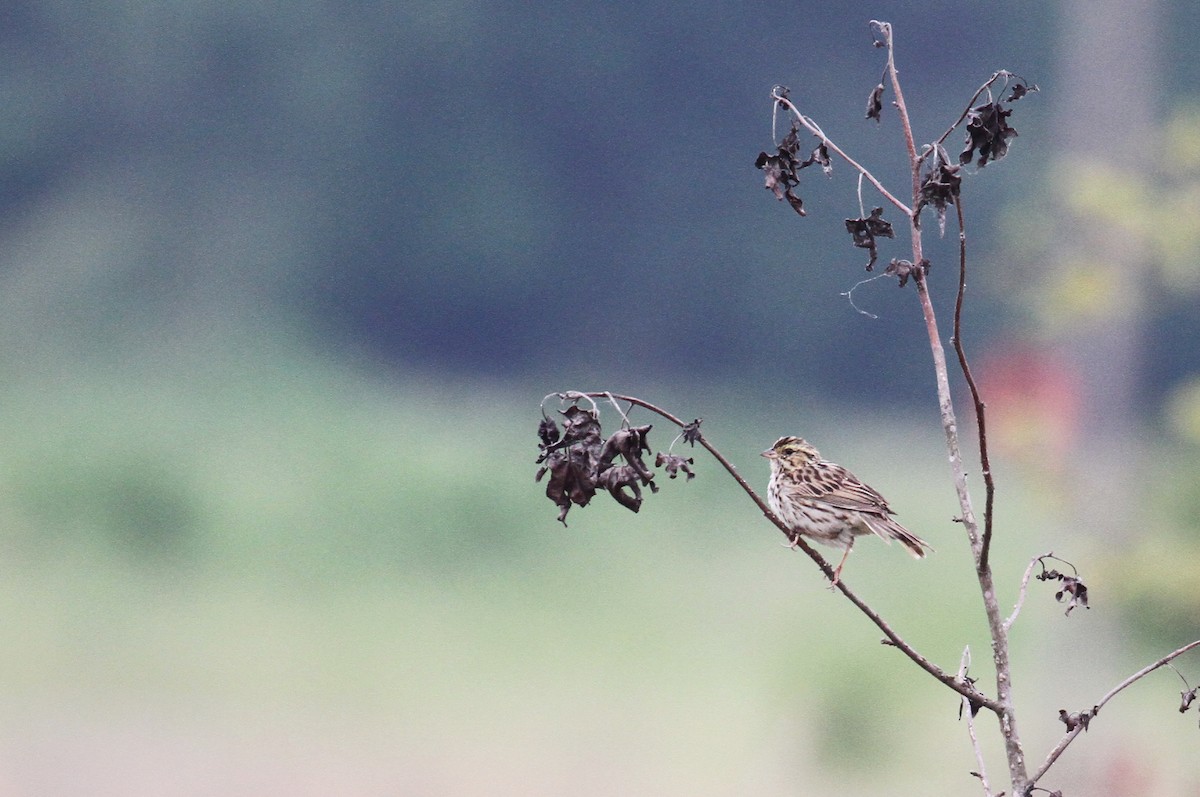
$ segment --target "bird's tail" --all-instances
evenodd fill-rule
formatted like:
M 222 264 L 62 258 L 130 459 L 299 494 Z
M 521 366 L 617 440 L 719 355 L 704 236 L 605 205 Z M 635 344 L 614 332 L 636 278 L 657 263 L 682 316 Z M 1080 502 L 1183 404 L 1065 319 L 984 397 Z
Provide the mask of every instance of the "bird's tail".
M 873 519 L 871 523 L 872 531 L 886 541 L 896 540 L 915 558 L 920 559 L 933 550 L 932 546 L 908 530 L 895 520 L 886 518 Z

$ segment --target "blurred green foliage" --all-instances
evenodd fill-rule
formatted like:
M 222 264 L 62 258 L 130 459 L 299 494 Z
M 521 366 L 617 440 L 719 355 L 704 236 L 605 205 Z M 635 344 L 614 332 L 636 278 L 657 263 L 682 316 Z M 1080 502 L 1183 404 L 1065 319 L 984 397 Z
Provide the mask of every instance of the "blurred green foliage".
M 787 548 L 736 488 L 700 451 L 695 481 L 666 481 L 636 516 L 602 497 L 561 525 L 533 480 L 537 403 L 509 384 L 436 380 L 413 373 L 397 381 L 256 331 L 165 367 L 142 361 L 69 370 L 49 389 L 9 385 L 0 489 L 6 496 L 0 539 L 8 575 L 0 585 L 8 730 L 39 714 L 60 718 L 56 745 L 92 745 L 77 712 L 98 713 L 145 750 L 179 739 L 227 765 L 205 738 L 251 723 L 259 765 L 277 760 L 281 740 L 301 751 L 325 749 L 335 765 L 322 776 L 340 785 L 365 775 L 415 789 L 433 782 L 441 793 L 476 793 L 486 770 L 494 793 L 545 793 L 595 777 L 609 789 L 691 794 L 842 786 L 852 794 L 933 782 L 953 791 L 965 776 L 945 763 L 960 750 L 963 771 L 971 766 L 952 699 L 878 643 L 878 633 L 826 589 L 814 568 Z M 903 424 L 867 416 L 823 417 L 805 409 L 795 422 L 866 478 L 886 486 L 895 508 L 938 547 L 937 555 L 919 563 L 881 544 L 859 546 L 846 573 L 911 641 L 944 666 L 954 667 L 965 643 L 976 653 L 973 672 L 987 680 L 987 640 L 979 618 L 937 431 L 929 419 Z M 1030 744 L 1053 742 L 1055 700 L 1088 700 L 1189 624 L 1159 627 L 1148 648 L 1130 641 L 1116 662 L 1096 669 L 1082 694 L 1071 671 L 1056 673 L 1052 651 L 1096 634 L 1113 601 L 1107 576 L 1092 585 L 1097 609 L 1065 619 L 1048 586 L 1034 584 L 1017 638 L 1019 683 L 1030 685 Z M 1008 602 L 1026 559 L 1047 543 L 1087 551 L 1086 531 L 1054 527 L 1051 509 L 1006 473 L 995 557 Z M 777 428 L 778 418 L 750 411 L 744 418 L 710 417 L 705 428 L 756 484 L 767 478 L 756 452 Z M 1190 737 L 1135 697 L 1102 731 L 1146 751 L 1121 732 L 1150 721 L 1165 725 L 1153 737 L 1157 757 Z M 1159 681 L 1139 690 L 1149 703 L 1174 691 Z M 134 716 L 154 717 L 154 736 L 139 737 Z M 657 424 L 650 441 L 661 448 L 673 435 Z M 380 751 L 360 761 L 345 746 Z

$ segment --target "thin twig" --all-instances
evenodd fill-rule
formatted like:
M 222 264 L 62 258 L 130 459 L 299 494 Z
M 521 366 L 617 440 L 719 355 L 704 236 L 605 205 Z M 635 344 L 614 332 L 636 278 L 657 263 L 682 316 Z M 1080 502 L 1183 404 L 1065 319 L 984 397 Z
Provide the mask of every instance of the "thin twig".
M 974 719 L 975 710 L 967 698 L 963 697 L 960 711 L 964 711 L 966 715 L 968 735 L 976 758 L 978 770 L 973 773 L 980 781 L 985 797 L 992 797 L 991 787 L 987 777 L 986 766 L 982 750 L 975 730 Z M 963 651 L 957 678 L 964 683 L 968 682 L 967 677 L 971 658 L 969 645 Z
M 1031 578 L 1033 569 L 1042 559 L 1054 556 L 1052 551 L 1041 555 L 1033 557 L 1026 569 L 1022 579 L 1016 603 L 1010 616 L 1004 621 L 1003 626 L 1006 632 L 1011 629 L 1011 627 L 1015 622 L 1022 608 L 1026 598 L 1028 585 Z
M 962 683 L 923 656 L 895 632 L 885 620 L 861 598 L 846 586 L 844 579 L 837 579 L 836 588 L 876 625 L 884 634 L 890 644 L 902 652 L 923 670 L 948 687 L 977 704 L 999 714 L 1002 708 L 996 700 L 980 692 L 969 684 Z M 748 483 L 731 462 L 701 433 L 697 440 L 726 470 L 763 513 L 789 539 L 789 544 L 802 551 L 814 561 L 831 583 L 835 581 L 834 569 L 803 538 L 797 535 L 771 510 L 769 506 Z M 686 425 L 684 421 L 669 412 L 639 398 L 617 394 L 611 394 L 614 398 L 651 411 L 681 427 Z M 608 392 L 586 394 L 598 397 L 610 396 Z
M 989 570 L 989 554 L 992 536 L 995 487 L 989 456 L 986 426 L 985 405 L 969 365 L 962 339 L 961 323 L 966 287 L 966 243 L 964 215 L 961 195 L 954 199 L 959 229 L 959 282 L 954 314 L 952 341 L 973 401 L 976 418 L 981 466 L 985 487 L 984 527 L 978 565 L 980 569 Z
M 1200 640 L 1196 640 L 1170 653 L 1128 677 L 1112 689 L 1093 707 L 1091 713 L 1094 718 L 1106 703 L 1123 690 L 1152 672 L 1166 665 L 1174 659 L 1195 648 L 1200 647 Z M 1066 733 L 1051 751 L 1041 765 L 1028 780 L 1029 787 L 1035 784 L 1049 769 L 1065 750 L 1084 729 L 1083 725 L 1078 725 Z
M 545 402 L 552 398 L 558 398 L 560 402 L 571 401 L 575 401 L 579 399 L 585 399 L 591 404 L 593 413 L 598 412 L 597 405 L 591 396 L 579 391 L 567 391 L 547 394 L 542 400 L 539 406 L 545 417 Z
M 616 399 L 611 392 L 605 392 L 604 394 L 609 400 L 612 405 L 620 415 L 625 427 L 630 427 L 631 424 L 625 411 L 620 406 Z
M 872 173 L 842 150 L 834 141 L 827 136 L 816 123 L 801 113 L 791 100 L 774 91 L 771 96 L 775 101 L 791 110 L 799 122 L 811 133 L 819 138 L 826 147 L 840 157 L 873 185 L 882 196 L 906 215 L 911 217 L 913 213 L 912 209 L 886 189 L 882 184 Z

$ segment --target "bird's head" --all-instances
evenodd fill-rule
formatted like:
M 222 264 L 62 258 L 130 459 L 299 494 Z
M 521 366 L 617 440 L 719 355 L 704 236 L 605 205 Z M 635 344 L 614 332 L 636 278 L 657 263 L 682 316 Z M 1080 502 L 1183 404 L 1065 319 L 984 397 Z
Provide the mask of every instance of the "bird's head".
M 813 446 L 803 439 L 795 436 L 785 436 L 776 441 L 772 447 L 761 454 L 770 460 L 773 466 L 781 466 L 789 469 L 802 467 L 819 459 L 819 452 Z

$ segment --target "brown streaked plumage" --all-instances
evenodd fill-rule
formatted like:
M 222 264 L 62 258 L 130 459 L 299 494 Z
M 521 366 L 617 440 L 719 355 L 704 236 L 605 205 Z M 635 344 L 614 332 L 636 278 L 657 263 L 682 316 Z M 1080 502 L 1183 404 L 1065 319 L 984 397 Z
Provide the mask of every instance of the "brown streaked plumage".
M 933 548 L 892 518 L 893 512 L 880 494 L 840 465 L 823 460 L 815 447 L 799 437 L 784 436 L 762 455 L 770 460 L 771 476 L 768 491 L 768 501 L 772 509 L 794 533 L 845 550 L 834 572 L 833 586 L 837 584 L 841 571 L 857 537 L 873 533 L 886 541 L 896 540 L 916 558 L 921 558 Z

